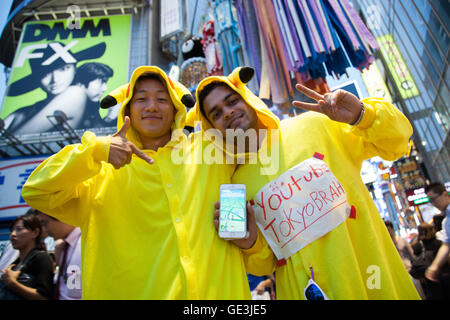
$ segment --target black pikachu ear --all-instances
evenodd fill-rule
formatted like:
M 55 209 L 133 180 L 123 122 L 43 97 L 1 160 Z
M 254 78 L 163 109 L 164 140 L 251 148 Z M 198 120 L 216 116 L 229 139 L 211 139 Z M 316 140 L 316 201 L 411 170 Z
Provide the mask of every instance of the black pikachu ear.
M 195 101 L 191 94 L 186 94 L 181 98 L 181 102 L 188 108 L 192 108 L 195 104 Z
M 239 71 L 239 77 L 242 83 L 247 83 L 253 78 L 255 71 L 252 67 L 243 66 Z
M 103 109 L 107 109 L 114 106 L 118 104 L 117 100 L 113 97 L 109 95 L 108 95 L 100 101 L 100 107 Z

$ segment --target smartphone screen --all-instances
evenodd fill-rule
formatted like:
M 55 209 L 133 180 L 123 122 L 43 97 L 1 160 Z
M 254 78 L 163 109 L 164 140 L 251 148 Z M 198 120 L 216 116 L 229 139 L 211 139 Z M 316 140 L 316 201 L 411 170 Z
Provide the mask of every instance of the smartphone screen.
M 220 207 L 219 230 L 219 236 L 226 238 L 245 238 L 247 230 L 246 211 L 246 194 L 245 185 L 238 185 L 222 185 L 220 192 Z

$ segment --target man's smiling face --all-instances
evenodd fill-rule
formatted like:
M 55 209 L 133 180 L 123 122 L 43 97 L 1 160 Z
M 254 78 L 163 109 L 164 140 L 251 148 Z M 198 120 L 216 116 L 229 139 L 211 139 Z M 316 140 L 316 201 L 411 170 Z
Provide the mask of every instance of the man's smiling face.
M 241 129 L 245 131 L 249 129 L 257 129 L 257 118 L 256 111 L 246 103 L 244 99 L 236 92 L 224 84 L 225 85 L 219 85 L 213 89 L 211 91 L 203 100 L 203 110 L 209 122 L 225 136 L 226 129 L 233 129 L 231 130 Z
M 169 135 L 171 134 L 171 127 L 174 121 L 175 113 L 175 109 L 170 96 L 165 86 L 159 81 L 155 79 L 147 79 L 145 78 L 137 81 L 133 96 L 130 102 L 130 118 L 133 128 L 138 132 L 141 137 L 148 137 L 157 138 Z

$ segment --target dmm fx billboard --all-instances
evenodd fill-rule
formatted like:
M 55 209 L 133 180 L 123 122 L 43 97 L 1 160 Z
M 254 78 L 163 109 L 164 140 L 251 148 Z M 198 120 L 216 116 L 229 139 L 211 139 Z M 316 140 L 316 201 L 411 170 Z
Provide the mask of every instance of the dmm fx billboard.
M 12 219 L 17 216 L 24 214 L 30 208 L 23 199 L 21 195 L 22 188 L 31 173 L 44 160 L 49 156 L 40 156 L 38 157 L 33 157 L 19 158 L 4 160 L 0 160 L 0 221 L 6 219 Z
M 54 118 L 49 117 L 57 110 L 63 111 L 67 116 L 69 124 L 75 129 L 84 129 L 116 126 L 116 120 L 105 110 L 99 110 L 99 102 L 102 97 L 128 80 L 128 69 L 130 26 L 130 15 L 89 18 L 81 19 L 75 27 L 69 26 L 70 20 L 29 22 L 25 25 L 15 56 L 9 81 L 0 115 L 5 121 L 5 127 L 13 134 L 20 135 L 56 131 Z
M 418 88 L 397 44 L 391 34 L 386 34 L 386 35 L 379 37 L 376 39 L 380 47 L 382 54 L 393 77 L 396 85 L 403 99 L 411 98 L 420 95 Z

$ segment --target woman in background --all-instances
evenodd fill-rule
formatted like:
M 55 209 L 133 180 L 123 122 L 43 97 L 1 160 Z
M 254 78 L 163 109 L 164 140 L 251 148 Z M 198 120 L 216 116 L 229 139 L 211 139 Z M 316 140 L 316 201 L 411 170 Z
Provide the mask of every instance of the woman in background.
M 18 217 L 12 224 L 10 238 L 13 247 L 19 251 L 19 257 L 10 265 L 6 268 L 2 269 L 1 281 L 5 285 L 0 289 L 11 291 L 3 297 L 7 299 L 43 300 L 52 298 L 53 294 L 53 265 L 50 257 L 47 253 L 41 239 L 42 235 L 42 230 L 41 225 L 35 214 L 26 214 Z

